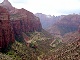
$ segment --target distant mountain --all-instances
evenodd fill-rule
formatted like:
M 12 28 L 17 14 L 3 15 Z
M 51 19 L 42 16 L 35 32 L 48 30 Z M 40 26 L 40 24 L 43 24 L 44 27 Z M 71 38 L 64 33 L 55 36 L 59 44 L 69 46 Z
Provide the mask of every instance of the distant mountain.
M 77 31 L 78 31 L 80 24 L 80 15 L 76 15 L 78 14 L 74 15 L 67 15 L 59 20 L 57 20 L 59 21 L 54 24 L 53 25 L 53 26 L 48 28 L 47 31 L 48 31 L 53 35 L 62 35 L 62 36 L 66 33 Z
M 60 16 L 55 16 L 47 15 L 40 13 L 36 13 L 35 15 L 40 18 L 41 23 L 43 28 L 46 29 L 53 25 L 58 19 L 59 21 Z

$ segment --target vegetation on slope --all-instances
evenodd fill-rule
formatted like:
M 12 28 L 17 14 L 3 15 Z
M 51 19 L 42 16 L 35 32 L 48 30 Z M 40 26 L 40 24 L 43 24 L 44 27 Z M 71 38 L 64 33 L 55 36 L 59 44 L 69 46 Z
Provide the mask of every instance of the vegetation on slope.
M 58 45 L 59 46 L 56 50 L 52 51 L 52 54 L 49 55 L 49 56 L 44 56 L 42 59 L 43 60 L 47 59 L 47 60 L 79 60 L 80 59 L 80 33 L 77 32 L 73 33 L 73 34 L 71 33 L 71 34 L 69 34 L 69 37 L 67 33 L 66 37 L 64 37 L 64 39 L 68 39 L 68 42 L 65 43 L 60 46 L 60 45 Z M 72 40 L 71 42 L 70 40 Z M 70 42 L 69 41 L 70 41 Z
M 26 43 L 23 43 L 15 41 L 11 47 L 11 48 L 8 52 L 4 53 L 0 53 L 0 57 L 1 55 L 0 59 L 3 60 L 76 60 L 80 59 L 80 39 L 73 41 L 73 43 L 66 44 L 62 43 L 62 40 L 60 38 L 56 37 L 55 39 L 51 38 L 51 35 L 49 39 L 49 36 L 43 33 L 42 34 L 43 30 L 42 32 L 28 33 L 27 32 L 30 41 L 31 41 L 30 45 L 28 47 Z M 31 44 L 35 46 L 36 44 L 37 48 L 33 48 L 31 45 Z M 23 35 L 26 35 L 24 32 Z M 52 46 L 55 45 L 55 47 Z
M 59 49 L 56 50 L 53 55 L 55 56 L 54 60 L 79 60 L 80 58 L 80 39 L 77 41 L 72 43 L 66 44 L 68 45 L 63 46 Z
M 13 43 L 13 45 L 11 46 L 11 49 L 6 53 L 3 54 L 1 53 L 1 54 L 3 57 L 0 57 L 2 60 L 4 60 L 4 59 L 7 60 L 8 59 L 8 60 L 38 60 L 41 59 L 41 57 L 43 57 L 44 55 L 49 55 L 49 52 L 51 50 L 51 46 L 49 45 L 53 41 L 49 38 L 49 36 L 47 37 L 45 36 L 45 34 L 43 34 L 42 32 L 29 33 L 29 38 L 30 38 L 31 42 L 30 44 L 32 44 L 32 43 L 35 44 L 37 47 L 36 49 L 31 47 L 31 46 L 28 46 L 25 43 L 21 43 L 16 41 L 16 40 L 15 43 Z M 5 57 L 3 58 L 3 57 Z M 9 58 L 10 57 L 10 58 Z

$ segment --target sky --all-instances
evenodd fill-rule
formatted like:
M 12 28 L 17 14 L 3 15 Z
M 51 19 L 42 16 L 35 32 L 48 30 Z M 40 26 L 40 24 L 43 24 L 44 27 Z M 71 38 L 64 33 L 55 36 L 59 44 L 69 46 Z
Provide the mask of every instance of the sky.
M 53 15 L 57 16 L 60 15 L 73 14 L 74 13 L 79 14 L 80 12 L 80 0 L 9 0 L 13 6 L 20 9 L 20 8 L 24 8 L 29 11 L 33 12 L 34 14 L 37 13 L 41 13 L 49 15 Z M 3 0 L 0 0 L 1 3 Z

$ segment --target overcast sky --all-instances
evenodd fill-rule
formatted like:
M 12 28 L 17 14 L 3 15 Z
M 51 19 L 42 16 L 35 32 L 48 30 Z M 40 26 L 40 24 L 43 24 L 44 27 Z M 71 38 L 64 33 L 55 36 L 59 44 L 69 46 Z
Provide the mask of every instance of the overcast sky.
M 14 7 L 19 8 L 24 8 L 34 13 L 34 14 L 37 13 L 41 13 L 49 15 L 60 15 L 69 14 L 76 13 L 80 13 L 80 0 L 9 0 L 12 4 Z M 1 3 L 3 0 L 0 0 Z

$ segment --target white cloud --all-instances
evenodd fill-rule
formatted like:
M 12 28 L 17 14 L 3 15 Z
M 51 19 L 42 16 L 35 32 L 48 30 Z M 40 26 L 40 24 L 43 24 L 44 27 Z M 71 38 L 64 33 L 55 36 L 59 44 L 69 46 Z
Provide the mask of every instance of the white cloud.
M 40 12 L 41 13 L 49 14 L 54 15 L 66 14 L 73 13 L 78 13 L 80 9 L 80 0 L 9 0 L 12 4 L 14 7 L 19 8 L 24 8 L 34 13 Z M 1 1 L 3 0 L 0 0 Z
M 52 14 L 56 15 L 60 15 L 61 13 L 65 14 L 67 11 L 68 13 L 72 12 L 70 13 L 75 13 L 75 10 L 79 11 L 78 10 L 80 5 L 80 1 L 74 0 L 31 0 L 33 1 L 29 0 L 27 5 L 26 8 L 27 9 L 28 9 L 33 12 L 36 13 L 37 12 L 41 12 L 47 14 L 51 14 L 52 16 Z M 64 11 L 65 13 L 63 13 Z M 70 12 L 68 12 L 68 11 L 69 11 Z
M 28 1 L 26 0 L 8 0 L 14 3 L 26 3 Z

